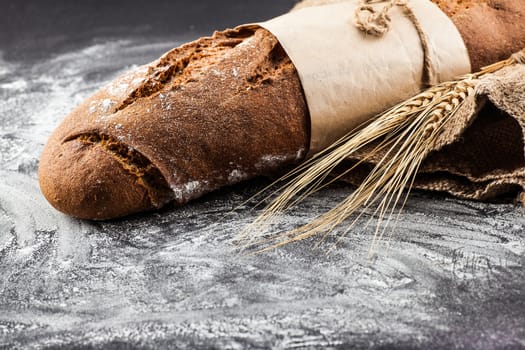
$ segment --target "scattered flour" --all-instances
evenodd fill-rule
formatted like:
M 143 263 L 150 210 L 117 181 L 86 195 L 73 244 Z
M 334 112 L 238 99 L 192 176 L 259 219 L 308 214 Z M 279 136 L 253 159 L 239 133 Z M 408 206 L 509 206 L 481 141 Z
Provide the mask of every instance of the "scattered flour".
M 261 169 L 272 168 L 277 167 L 283 163 L 298 159 L 299 158 L 297 158 L 299 154 L 287 154 L 283 155 L 265 155 L 260 158 L 259 162 L 255 165 L 256 169 Z
M 116 81 L 113 83 L 111 83 L 108 87 L 107 91 L 116 98 L 119 99 L 124 99 L 129 89 L 129 85 L 120 81 Z
M 247 174 L 238 169 L 233 169 L 228 176 L 228 182 L 232 184 L 237 183 L 246 179 L 247 178 Z
M 292 154 L 276 155 L 265 155 L 261 157 L 259 161 L 255 166 L 258 169 L 262 169 L 273 168 L 278 167 L 284 163 L 287 163 L 304 159 L 306 152 L 305 148 L 300 148 L 297 152 Z
M 112 112 L 112 108 L 114 108 L 117 104 L 118 103 L 114 100 L 110 99 L 106 99 L 102 100 L 92 101 L 90 105 L 89 112 L 91 113 L 106 114 Z
M 148 66 L 135 66 L 136 62 L 152 60 L 173 47 L 177 43 L 141 43 L 120 40 L 97 44 L 86 48 L 53 56 L 30 65 L 23 61 L 15 63 L 5 60 L 0 50 L 0 169 L 18 171 L 22 169 L 30 175 L 36 171 L 42 148 L 57 124 L 77 106 L 94 92 L 132 67 L 132 74 L 125 74 L 126 79 L 107 85 L 117 96 L 125 95 L 142 82 L 148 71 Z M 119 100 L 116 96 L 93 103 L 89 108 L 91 113 L 108 113 Z M 150 58 L 144 57 L 147 52 Z M 104 76 L 99 74 L 105 72 Z
M 2 51 L 0 51 L 0 81 L 6 76 L 10 74 L 14 69 L 13 64 L 7 62 L 3 59 L 3 55 L 4 55 Z
M 10 82 L 1 84 L 0 85 L 0 89 L 13 90 L 22 90 L 26 89 L 28 85 L 27 81 L 20 79 Z M 0 73 L 1 75 L 1 71 Z
M 108 112 L 112 106 L 116 105 L 116 102 L 110 99 L 104 99 L 101 103 L 101 107 L 103 112 Z
M 502 244 L 507 250 L 511 252 L 517 256 L 525 256 L 525 246 L 523 241 L 510 241 L 510 242 Z
M 2 63 L 4 62 L 0 61 L 0 79 L 1 79 L 11 71 L 6 67 L 2 65 L 4 64 Z
M 172 186 L 173 192 L 177 201 L 182 201 L 184 202 L 188 200 L 196 197 L 205 190 L 205 182 L 197 181 L 191 181 L 184 184 Z
M 225 76 L 223 72 L 217 69 L 212 69 L 211 72 L 215 75 L 222 78 L 225 78 Z
M 294 159 L 298 160 L 296 161 L 303 160 L 306 154 L 306 150 L 303 148 L 302 148 L 298 150 L 296 154 L 296 158 Z
M 169 93 L 159 93 L 158 97 L 159 97 L 161 105 L 161 107 L 164 111 L 168 111 L 172 110 L 172 105 L 171 101 L 169 97 Z
M 123 100 L 143 83 L 146 78 L 146 75 L 149 69 L 149 65 L 144 65 L 135 68 L 126 72 L 113 81 L 108 84 L 105 89 L 108 94 L 112 95 L 115 99 L 119 100 Z

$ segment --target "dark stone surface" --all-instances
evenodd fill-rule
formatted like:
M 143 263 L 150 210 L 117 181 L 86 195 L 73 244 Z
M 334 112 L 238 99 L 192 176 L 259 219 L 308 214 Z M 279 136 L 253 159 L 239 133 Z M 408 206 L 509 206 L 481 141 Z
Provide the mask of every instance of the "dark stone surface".
M 256 256 L 240 255 L 234 241 L 240 230 L 257 216 L 250 203 L 241 205 L 267 183 L 262 179 L 214 193 L 186 206 L 112 222 L 88 222 L 71 219 L 53 210 L 40 195 L 36 175 L 39 154 L 51 130 L 75 105 L 120 72 L 153 59 L 193 34 L 183 24 L 169 36 L 158 32 L 173 22 L 196 23 L 195 33 L 226 23 L 236 24 L 259 14 L 262 19 L 290 7 L 283 2 L 260 2 L 230 3 L 247 10 L 218 14 L 197 4 L 183 16 L 168 16 L 166 8 L 153 17 L 129 14 L 120 22 L 95 21 L 92 26 L 82 22 L 86 18 L 109 10 L 103 2 L 85 1 L 73 9 L 63 6 L 74 2 L 2 2 L 3 8 L 18 9 L 0 13 L 0 241 L 0 348 L 78 348 L 135 349 L 180 348 L 251 348 L 466 349 L 525 348 L 525 219 L 522 208 L 511 204 L 484 204 L 419 193 L 412 196 L 388 242 L 379 244 L 375 259 L 368 258 L 374 228 L 360 224 L 336 245 L 334 236 L 314 250 L 316 238 Z M 339 202 L 351 189 L 343 184 L 325 189 L 282 218 L 282 229 L 295 227 Z M 27 27 L 24 33 L 6 35 L 19 23 L 38 22 L 31 13 L 46 14 L 57 28 Z M 128 27 L 141 19 L 151 28 L 138 33 Z M 79 11 L 72 23 L 65 19 L 63 11 Z M 65 29 L 68 24 L 77 28 L 72 34 Z

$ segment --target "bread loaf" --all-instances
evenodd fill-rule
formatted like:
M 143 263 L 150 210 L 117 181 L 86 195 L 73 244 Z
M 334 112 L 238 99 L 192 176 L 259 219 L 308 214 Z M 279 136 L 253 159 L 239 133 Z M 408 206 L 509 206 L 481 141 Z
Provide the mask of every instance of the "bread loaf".
M 277 172 L 301 160 L 307 154 L 309 142 L 309 121 L 308 110 L 296 70 L 276 38 L 265 29 L 244 29 L 222 31 L 174 49 L 155 62 L 126 73 L 82 103 L 58 126 L 45 147 L 40 161 L 39 176 L 42 192 L 55 208 L 72 216 L 89 219 L 107 219 L 159 208 L 172 201 L 182 204 L 218 188 L 257 176 Z M 525 46 L 525 4 L 522 0 L 446 1 L 434 0 L 455 23 L 467 46 L 473 70 L 501 59 Z

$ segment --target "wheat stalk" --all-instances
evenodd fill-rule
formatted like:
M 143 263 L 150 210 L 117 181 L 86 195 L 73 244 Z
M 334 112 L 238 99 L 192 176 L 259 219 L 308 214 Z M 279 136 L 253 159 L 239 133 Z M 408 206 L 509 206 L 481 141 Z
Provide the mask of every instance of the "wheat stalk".
M 421 164 L 430 151 L 434 149 L 435 143 L 444 127 L 454 116 L 463 103 L 475 93 L 475 87 L 481 77 L 507 66 L 522 62 L 525 55 L 525 49 L 508 59 L 484 68 L 479 72 L 461 77 L 457 80 L 441 83 L 393 107 L 375 118 L 366 126 L 350 133 L 291 173 L 282 178 L 288 182 L 279 189 L 281 193 L 265 208 L 260 216 L 241 233 L 240 239 L 244 244 L 244 249 L 254 249 L 259 253 L 323 233 L 325 239 L 335 228 L 345 222 L 361 208 L 374 211 L 367 225 L 377 216 L 377 221 L 373 242 L 369 251 L 372 255 L 377 240 L 382 239 L 388 227 L 398 220 L 395 216 L 396 208 L 401 203 L 402 210 Z M 385 152 L 383 156 L 356 190 L 340 203 L 311 222 L 289 232 L 265 235 L 273 223 L 277 221 L 280 215 L 323 187 L 343 177 L 360 164 L 377 155 L 379 151 Z M 330 180 L 326 181 L 330 175 L 344 160 L 364 147 L 377 143 L 374 149 L 358 163 Z M 339 239 L 345 236 L 363 215 L 362 210 L 343 232 Z

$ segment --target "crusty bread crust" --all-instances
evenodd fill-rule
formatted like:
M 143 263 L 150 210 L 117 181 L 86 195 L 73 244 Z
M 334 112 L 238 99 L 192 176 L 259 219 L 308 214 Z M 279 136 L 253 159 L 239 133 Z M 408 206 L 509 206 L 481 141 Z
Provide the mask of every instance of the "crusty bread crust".
M 299 80 L 294 67 L 275 37 L 263 29 L 253 30 L 244 29 L 217 32 L 210 38 L 203 38 L 173 50 L 151 64 L 125 74 L 84 102 L 65 119 L 53 134 L 43 153 L 40 165 L 40 181 L 42 192 L 56 208 L 68 214 L 81 218 L 102 219 L 127 215 L 133 212 L 158 208 L 172 200 L 183 203 L 215 189 L 260 175 L 272 173 L 302 159 L 306 153 L 309 141 L 308 113 Z M 127 197 L 106 198 L 120 192 L 134 194 Z M 112 192 L 107 193 L 110 181 Z M 84 153 L 97 153 L 91 157 Z M 122 147 L 114 147 L 119 141 Z M 78 160 L 84 160 L 81 167 Z M 114 173 L 109 164 L 115 167 Z
M 54 132 L 44 150 L 40 164 L 39 175 L 42 192 L 53 206 L 67 214 L 85 219 L 107 219 L 158 208 L 173 200 L 181 204 L 218 188 L 250 178 L 278 171 L 301 160 L 309 149 L 309 116 L 297 72 L 275 37 L 263 29 L 243 29 L 220 32 L 174 49 L 153 63 L 125 74 L 85 101 L 68 116 Z M 437 4 L 451 17 L 465 40 L 474 70 L 506 57 L 525 46 L 525 5 L 522 0 L 460 1 L 453 2 L 436 0 Z
M 464 40 L 470 56 L 472 70 L 477 71 L 484 66 L 508 58 L 511 54 L 520 50 L 525 47 L 525 1 L 521 0 L 467 0 L 459 1 L 438 0 L 438 5 L 443 8 L 447 8 L 450 13 L 450 17 L 455 24 Z

